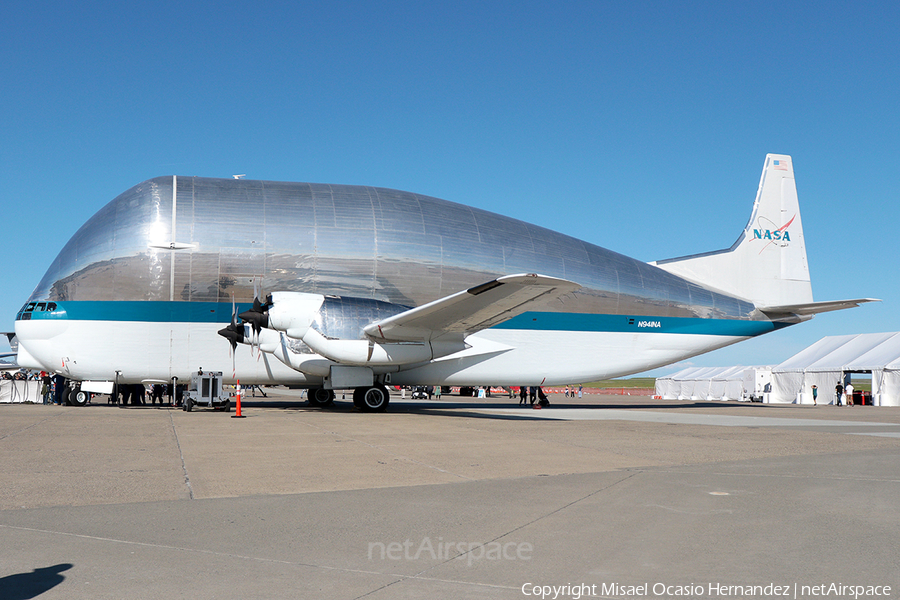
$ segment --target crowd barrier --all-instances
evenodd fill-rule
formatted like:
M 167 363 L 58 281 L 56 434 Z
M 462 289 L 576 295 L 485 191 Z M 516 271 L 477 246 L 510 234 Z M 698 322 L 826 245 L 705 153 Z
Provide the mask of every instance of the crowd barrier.
M 41 390 L 42 382 L 38 381 L 12 380 L 0 380 L 0 403 L 22 403 L 27 402 L 38 403 L 42 403 Z

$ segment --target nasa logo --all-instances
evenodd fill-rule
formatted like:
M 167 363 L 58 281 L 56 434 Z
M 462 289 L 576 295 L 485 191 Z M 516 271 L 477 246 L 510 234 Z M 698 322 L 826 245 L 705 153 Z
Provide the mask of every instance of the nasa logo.
M 753 236 L 752 240 L 764 240 L 768 242 L 760 251 L 761 252 L 770 245 L 774 244 L 779 247 L 786 247 L 791 241 L 791 237 L 788 229 L 796 218 L 796 215 L 785 224 L 777 228 L 775 223 L 764 217 L 760 217 L 757 222 L 758 228 L 753 228 Z
M 763 230 L 759 229 L 754 229 L 754 239 L 762 239 L 774 241 L 779 241 L 790 242 L 790 235 L 788 231 L 774 230 L 774 231 L 767 229 Z

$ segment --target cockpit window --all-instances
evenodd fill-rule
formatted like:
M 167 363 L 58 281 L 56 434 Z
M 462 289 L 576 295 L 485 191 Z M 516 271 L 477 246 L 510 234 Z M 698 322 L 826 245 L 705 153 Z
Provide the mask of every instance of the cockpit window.
M 54 302 L 30 302 L 19 312 L 52 312 L 57 310 L 57 304 Z
M 20 310 L 17 316 L 17 320 L 28 320 L 32 318 L 33 313 L 54 313 L 58 310 L 58 306 L 56 302 L 29 302 Z M 59 317 L 62 315 L 48 315 L 49 318 Z

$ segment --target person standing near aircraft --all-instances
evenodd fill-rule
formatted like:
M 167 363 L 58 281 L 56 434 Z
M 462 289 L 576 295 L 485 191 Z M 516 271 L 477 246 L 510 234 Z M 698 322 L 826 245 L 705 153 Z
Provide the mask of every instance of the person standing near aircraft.
M 846 406 L 853 406 L 854 404 L 853 393 L 854 389 L 852 383 L 848 383 L 845 389 L 846 401 Z
M 812 389 L 812 395 L 814 403 L 814 406 L 817 406 L 817 386 L 813 384 Z
M 65 404 L 65 401 L 63 397 L 63 393 L 65 389 L 65 378 L 61 375 L 57 374 L 53 379 L 54 383 L 54 390 L 53 403 L 59 405 Z
M 526 386 L 520 386 L 519 389 L 519 395 L 520 399 L 519 404 L 520 406 L 526 404 Z
M 50 404 L 50 400 L 52 387 L 52 380 L 48 373 L 42 370 L 41 374 L 42 388 L 42 392 L 43 404 L 46 405 Z
M 843 393 L 844 389 L 843 385 L 839 381 L 835 388 L 836 397 L 835 401 L 835 405 L 840 406 L 841 404 L 841 397 Z

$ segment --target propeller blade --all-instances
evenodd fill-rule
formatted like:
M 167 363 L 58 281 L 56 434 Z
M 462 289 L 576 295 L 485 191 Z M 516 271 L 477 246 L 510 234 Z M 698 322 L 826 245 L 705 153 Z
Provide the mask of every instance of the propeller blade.
M 238 343 L 244 343 L 245 337 L 245 328 L 243 324 L 238 324 L 236 325 L 228 325 L 227 327 L 223 328 L 218 331 L 219 335 L 226 338 L 230 343 L 233 350 L 236 349 Z
M 270 303 L 262 304 L 257 297 L 251 308 L 239 314 L 239 318 L 246 323 L 250 323 L 253 328 L 254 332 L 258 334 L 261 329 L 269 326 L 268 310 Z

